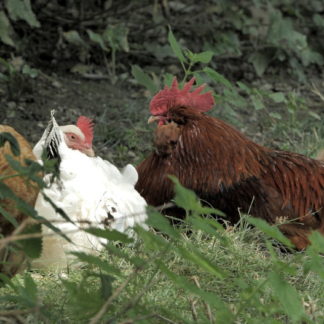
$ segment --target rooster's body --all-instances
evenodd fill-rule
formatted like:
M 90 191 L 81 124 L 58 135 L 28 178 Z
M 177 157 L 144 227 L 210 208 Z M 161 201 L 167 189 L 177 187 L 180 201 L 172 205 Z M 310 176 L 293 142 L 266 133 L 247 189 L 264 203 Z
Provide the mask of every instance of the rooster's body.
M 0 125 L 0 133 L 8 133 L 15 137 L 19 145 L 20 153 L 18 156 L 13 155 L 8 141 L 3 147 L 0 147 L 0 176 L 5 178 L 3 182 L 15 195 L 33 207 L 39 191 L 38 186 L 34 183 L 21 176 L 9 177 L 17 174 L 16 170 L 12 169 L 6 158 L 7 154 L 23 165 L 25 165 L 25 160 L 36 160 L 31 147 L 25 138 L 11 127 L 6 125 Z M 3 255 L 4 251 L 3 249 L 0 254 L 0 258 L 3 264 L 0 264 L 0 272 L 6 273 L 10 276 L 15 274 L 23 266 L 24 254 L 17 251 Z M 4 213 L 8 213 L 15 219 L 17 224 L 21 224 L 29 216 L 16 207 L 16 202 L 12 199 L 2 199 L 0 202 L 0 206 L 4 209 Z M 14 231 L 15 227 L 0 211 L 0 232 L 1 236 L 8 236 Z
M 175 175 L 184 186 L 195 191 L 199 198 L 226 214 L 226 219 L 233 223 L 239 221 L 240 213 L 248 213 L 265 220 L 272 224 L 287 223 L 279 226 L 280 230 L 293 242 L 298 249 L 304 249 L 309 243 L 307 237 L 312 230 L 317 230 L 324 234 L 324 163 L 306 157 L 302 155 L 263 147 L 251 141 L 241 133 L 221 120 L 205 115 L 204 112 L 210 109 L 213 104 L 213 99 L 210 93 L 200 94 L 201 89 L 189 93 L 193 80 L 180 91 L 175 81 L 171 89 L 163 89 L 151 102 L 151 111 L 154 120 L 159 121 L 155 136 L 155 151 L 138 166 L 139 181 L 136 187 L 150 205 L 159 206 L 170 201 L 174 195 L 172 182 L 168 179 L 168 175 Z
M 93 227 L 116 229 L 121 232 L 125 232 L 136 224 L 144 224 L 146 217 L 146 201 L 135 191 L 134 186 L 138 176 L 135 168 L 129 164 L 121 173 L 115 166 L 99 157 L 89 156 L 77 149 L 72 149 L 66 145 L 66 127 L 58 127 L 53 116 L 52 121 L 53 125 L 52 129 L 44 133 L 45 137 L 36 146 L 34 150 L 40 152 L 39 146 L 48 151 L 48 155 L 59 159 L 59 176 L 54 182 L 50 184 L 50 175 L 46 175 L 44 179 L 49 185 L 38 197 L 35 208 L 39 214 L 49 220 L 64 233 L 68 236 L 72 243 L 57 235 L 45 236 L 43 240 L 43 250 L 41 259 L 36 262 L 35 266 L 62 268 L 68 263 L 68 252 L 74 251 L 91 253 L 99 251 L 102 247 L 103 240 L 83 231 L 84 228 Z M 46 200 L 45 195 L 58 207 L 62 209 L 74 224 L 63 219 Z M 44 235 L 53 234 L 52 230 L 43 225 L 43 231 Z

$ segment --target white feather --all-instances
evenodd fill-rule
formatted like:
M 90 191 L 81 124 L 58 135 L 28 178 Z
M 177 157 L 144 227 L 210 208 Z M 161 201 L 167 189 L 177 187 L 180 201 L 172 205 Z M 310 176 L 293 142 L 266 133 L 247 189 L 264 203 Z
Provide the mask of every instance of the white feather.
M 51 206 L 45 199 L 42 193 L 39 194 L 35 207 L 39 214 L 50 221 L 70 238 L 73 244 L 68 242 L 57 234 L 53 235 L 53 231 L 43 225 L 42 229 L 44 234 L 52 236 L 45 236 L 43 240 L 43 251 L 41 257 L 33 263 L 37 267 L 43 266 L 61 268 L 69 263 L 68 251 L 80 251 L 94 253 L 100 251 L 105 241 L 87 233 L 79 229 L 93 226 L 104 228 L 108 221 L 111 229 L 115 229 L 121 232 L 128 232 L 136 223 L 146 228 L 145 221 L 147 217 L 146 210 L 146 202 L 134 188 L 138 177 L 136 169 L 128 164 L 122 173 L 113 164 L 98 157 L 89 157 L 79 151 L 68 148 L 65 142 L 62 130 L 54 125 L 53 131 L 60 140 L 58 150 L 61 160 L 59 168 L 60 177 L 42 192 L 67 214 L 76 225 L 65 221 Z M 38 153 L 39 159 L 46 144 L 49 134 L 42 137 L 35 147 Z M 50 175 L 45 175 L 44 180 L 49 184 Z

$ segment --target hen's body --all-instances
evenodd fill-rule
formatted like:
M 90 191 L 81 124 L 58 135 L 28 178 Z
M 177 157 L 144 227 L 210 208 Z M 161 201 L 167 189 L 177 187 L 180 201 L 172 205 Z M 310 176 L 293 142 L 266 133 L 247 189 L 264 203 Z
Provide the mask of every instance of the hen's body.
M 307 236 L 313 230 L 318 230 L 324 235 L 324 164 L 320 162 L 298 154 L 265 148 L 251 141 L 238 131 L 219 119 L 207 116 L 193 107 L 171 107 L 168 111 L 168 123 L 157 127 L 155 137 L 155 151 L 138 166 L 139 181 L 136 187 L 146 200 L 148 204 L 159 206 L 170 201 L 173 197 L 173 185 L 167 177 L 170 174 L 176 176 L 184 186 L 195 191 L 199 198 L 226 213 L 226 219 L 233 223 L 237 222 L 240 216 L 238 212 L 249 213 L 256 217 L 262 218 L 272 224 L 294 220 L 291 224 L 280 225 L 281 231 L 295 244 L 298 249 L 304 249 L 309 243 Z
M 11 168 L 5 156 L 9 155 L 23 165 L 25 165 L 25 159 L 36 160 L 33 153 L 30 145 L 22 135 L 21 135 L 11 127 L 6 125 L 0 125 L 0 133 L 5 132 L 9 133 L 15 137 L 20 147 L 20 155 L 16 156 L 12 154 L 10 145 L 7 141 L 4 146 L 0 147 L 0 176 L 11 176 L 17 174 L 17 171 Z M 10 188 L 13 193 L 30 205 L 33 206 L 37 197 L 39 190 L 37 185 L 20 176 L 3 179 L 3 183 Z M 23 254 L 19 252 L 11 253 L 5 257 L 1 252 L 0 258 L 8 264 L 0 265 L 0 272 L 3 272 L 9 275 L 14 275 L 22 265 L 22 262 L 24 258 Z M 27 215 L 17 208 L 14 200 L 2 199 L 0 202 L 1 207 L 13 217 L 19 225 L 20 223 L 29 216 Z M 6 236 L 10 235 L 13 231 L 15 227 L 0 213 L 0 234 Z
M 41 258 L 34 262 L 34 267 L 41 267 L 61 269 L 67 266 L 71 260 L 70 252 L 77 252 L 96 253 L 102 250 L 105 240 L 87 233 L 83 229 L 91 227 L 108 228 L 128 233 L 137 223 L 145 228 L 146 212 L 146 202 L 134 188 L 138 176 L 135 168 L 128 164 L 122 172 L 115 166 L 109 162 L 98 157 L 88 156 L 79 150 L 68 147 L 66 140 L 66 135 L 58 125 L 52 115 L 52 120 L 39 143 L 34 148 L 35 155 L 40 159 L 43 150 L 59 160 L 58 167 L 59 177 L 50 183 L 51 174 L 45 175 L 44 180 L 49 186 L 38 195 L 35 208 L 39 214 L 51 222 L 71 239 L 71 243 L 58 235 L 54 234 L 52 230 L 43 225 L 42 232 L 46 235 L 43 240 L 43 248 Z M 62 209 L 73 222 L 68 222 L 51 206 L 44 196 L 44 193 L 58 207 Z

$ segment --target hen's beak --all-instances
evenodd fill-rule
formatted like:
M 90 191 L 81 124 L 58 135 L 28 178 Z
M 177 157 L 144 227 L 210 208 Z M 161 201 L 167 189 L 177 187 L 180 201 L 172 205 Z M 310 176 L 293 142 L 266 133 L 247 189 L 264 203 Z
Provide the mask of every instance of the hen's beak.
M 88 156 L 90 157 L 94 157 L 95 155 L 94 150 L 91 148 L 85 148 L 81 150 L 83 151 L 82 152 Z
M 147 122 L 148 122 L 148 124 L 152 123 L 156 121 L 159 121 L 160 120 L 160 116 L 150 116 Z

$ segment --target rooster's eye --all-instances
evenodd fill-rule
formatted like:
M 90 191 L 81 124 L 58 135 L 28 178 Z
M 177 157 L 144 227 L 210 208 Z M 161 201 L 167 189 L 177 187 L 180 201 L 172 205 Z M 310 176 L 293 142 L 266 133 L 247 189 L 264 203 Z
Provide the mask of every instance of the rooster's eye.
M 73 135 L 70 136 L 72 140 L 75 140 L 75 136 Z

